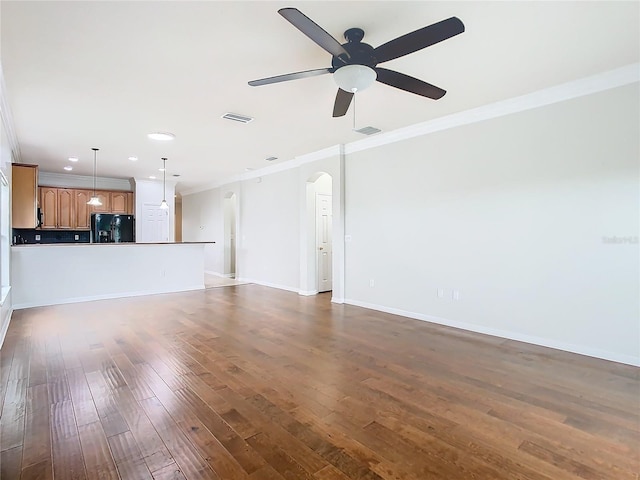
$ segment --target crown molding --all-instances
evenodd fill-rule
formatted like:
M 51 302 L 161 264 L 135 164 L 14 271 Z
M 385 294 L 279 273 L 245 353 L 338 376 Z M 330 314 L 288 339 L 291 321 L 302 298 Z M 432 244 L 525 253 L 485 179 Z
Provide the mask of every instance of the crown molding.
M 345 154 L 349 154 L 416 137 L 461 126 L 484 121 L 552 104 L 638 82 L 640 81 L 640 63 L 635 63 L 623 67 L 537 91 L 532 93 L 497 102 L 413 125 L 354 142 L 345 145 Z
M 87 176 L 39 171 L 38 185 L 65 188 L 72 188 L 93 189 L 93 176 Z M 130 179 L 121 179 L 105 177 L 96 177 L 96 189 L 107 190 L 112 190 L 133 191 L 133 186 Z
M 135 177 L 131 178 L 132 184 L 136 184 L 163 185 L 163 179 L 154 179 Z M 173 188 L 177 185 L 178 181 L 170 180 L 166 180 L 166 185 Z
M 13 119 L 6 94 L 6 87 L 1 62 L 0 64 L 0 118 L 9 142 L 9 146 L 13 155 L 13 161 L 17 162 L 21 162 L 21 155 L 19 146 L 15 132 L 13 121 Z
M 228 177 L 223 180 L 180 192 L 184 196 L 198 193 L 241 181 L 254 179 L 298 167 L 305 164 L 328 158 L 340 156 L 341 149 L 340 145 L 335 145 L 330 147 L 302 155 L 290 160 L 281 162 L 275 165 L 271 165 L 260 169 Z

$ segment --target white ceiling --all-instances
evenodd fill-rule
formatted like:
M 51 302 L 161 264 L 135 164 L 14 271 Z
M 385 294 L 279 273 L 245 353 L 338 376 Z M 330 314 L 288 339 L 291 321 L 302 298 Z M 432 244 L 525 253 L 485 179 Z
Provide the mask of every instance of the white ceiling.
M 1 1 L 1 61 L 22 162 L 40 164 L 41 171 L 62 172 L 69 156 L 80 157 L 72 174 L 92 175 L 92 147 L 99 147 L 98 175 L 118 178 L 159 176 L 160 158 L 167 156 L 168 179 L 179 173 L 177 191 L 191 191 L 270 164 L 263 159 L 276 155 L 280 162 L 330 146 L 364 138 L 352 130 L 352 109 L 344 118 L 331 118 L 336 87 L 329 75 L 258 87 L 247 86 L 247 80 L 330 66 L 331 56 L 303 35 L 276 12 L 287 5 L 297 7 L 341 42 L 344 29 L 357 26 L 365 30 L 364 41 L 375 47 L 391 39 L 454 15 L 464 21 L 466 32 L 451 39 L 383 65 L 444 88 L 449 93 L 436 102 L 379 83 L 357 95 L 357 127 L 372 126 L 388 131 L 637 62 L 640 57 L 639 1 L 618 2 L 461 2 L 333 1 L 285 3 L 265 1 L 186 2 L 182 1 L 33 2 Z M 145 136 L 152 131 L 172 131 L 177 138 L 169 143 L 154 142 Z M 219 118 L 227 111 L 256 117 L 247 125 Z M 126 159 L 133 154 L 140 159 L 135 163 Z

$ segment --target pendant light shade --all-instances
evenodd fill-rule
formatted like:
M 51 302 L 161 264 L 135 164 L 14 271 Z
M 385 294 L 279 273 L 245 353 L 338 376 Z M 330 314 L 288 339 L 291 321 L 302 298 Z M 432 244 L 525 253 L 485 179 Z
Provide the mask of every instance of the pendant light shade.
M 169 208 L 169 206 L 166 200 L 166 162 L 167 158 L 164 157 L 162 158 L 163 162 L 163 199 L 160 205 L 161 209 L 165 210 Z
M 93 186 L 93 195 L 89 201 L 87 203 L 88 205 L 95 206 L 100 206 L 103 204 L 102 203 L 99 199 L 96 194 L 96 178 L 97 158 L 97 154 L 98 148 L 92 148 L 92 149 L 94 153 L 94 163 Z

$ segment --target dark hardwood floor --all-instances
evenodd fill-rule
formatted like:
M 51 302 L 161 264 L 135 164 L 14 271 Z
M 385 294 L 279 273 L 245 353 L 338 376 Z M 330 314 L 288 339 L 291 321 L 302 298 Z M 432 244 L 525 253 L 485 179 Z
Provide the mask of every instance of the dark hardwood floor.
M 610 362 L 458 330 L 350 306 L 332 305 L 327 294 L 309 297 L 250 284 L 181 294 L 149 296 L 15 311 L 0 357 L 1 479 L 263 479 L 267 480 L 414 479 L 528 479 L 532 480 L 591 479 L 637 480 L 640 467 L 640 369 Z

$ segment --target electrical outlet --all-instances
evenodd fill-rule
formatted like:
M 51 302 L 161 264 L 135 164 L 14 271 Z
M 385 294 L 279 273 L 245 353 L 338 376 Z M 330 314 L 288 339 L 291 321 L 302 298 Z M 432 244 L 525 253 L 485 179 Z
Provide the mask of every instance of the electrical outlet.
M 35 236 L 35 240 L 38 241 L 42 240 L 41 239 L 41 235 L 37 234 Z
M 444 289 L 439 289 L 441 288 L 437 289 L 437 297 L 439 298 L 443 298 L 444 294 Z
M 375 281 L 374 279 L 370 279 L 369 281 L 369 285 L 370 287 L 374 287 L 375 285 Z
M 77 241 L 79 240 L 79 235 L 77 234 L 74 235 L 74 240 Z

